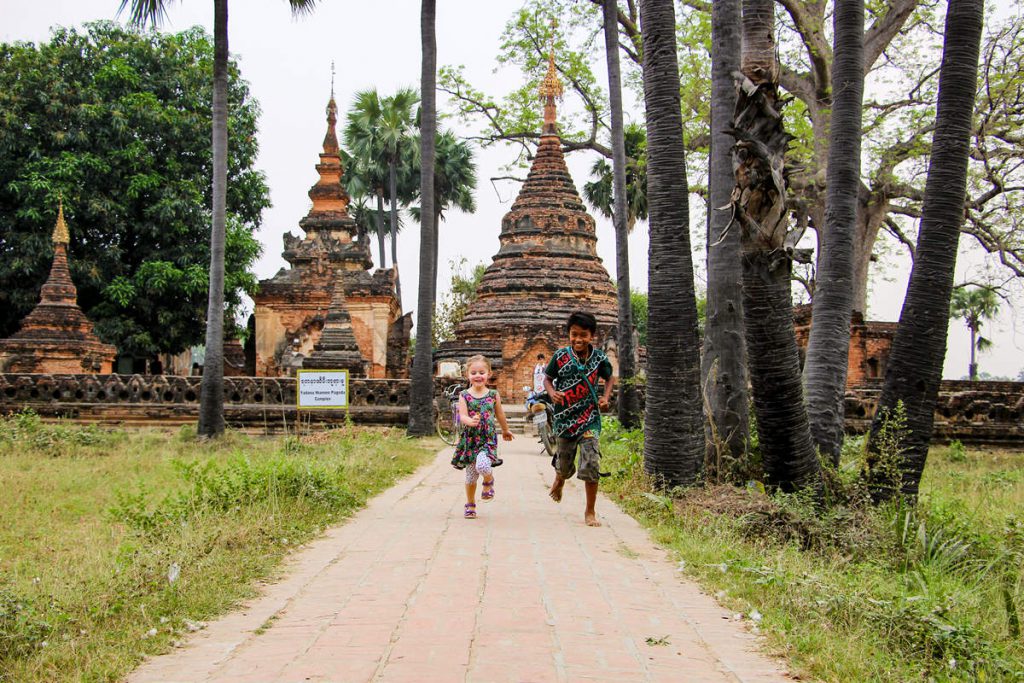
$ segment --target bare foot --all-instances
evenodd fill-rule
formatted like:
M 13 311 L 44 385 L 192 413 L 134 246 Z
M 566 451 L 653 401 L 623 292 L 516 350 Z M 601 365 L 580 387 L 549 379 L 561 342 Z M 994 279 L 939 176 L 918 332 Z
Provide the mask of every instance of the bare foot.
M 565 480 L 558 476 L 556 476 L 548 495 L 557 503 L 561 501 Z
M 587 511 L 589 512 L 585 512 L 585 522 L 587 526 L 594 527 L 598 527 L 602 526 L 596 515 L 596 513 L 592 511 Z

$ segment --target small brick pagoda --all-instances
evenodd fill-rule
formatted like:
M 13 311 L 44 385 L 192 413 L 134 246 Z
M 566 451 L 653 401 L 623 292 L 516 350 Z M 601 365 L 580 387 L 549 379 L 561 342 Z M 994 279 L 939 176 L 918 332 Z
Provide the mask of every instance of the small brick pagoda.
M 53 234 L 54 256 L 50 274 L 42 288 L 40 302 L 22 322 L 18 331 L 10 338 L 0 341 L 0 372 L 61 374 L 90 373 L 107 374 L 111 372 L 117 349 L 100 341 L 93 331 L 93 324 L 77 305 L 77 290 L 70 276 L 68 265 L 68 247 L 70 238 L 61 203 Z
M 532 373 L 539 353 L 549 358 L 556 349 L 568 343 L 564 324 L 572 311 L 583 310 L 593 313 L 598 320 L 599 346 L 605 347 L 615 365 L 615 354 L 611 344 L 617 328 L 616 288 L 596 252 L 595 221 L 586 210 L 565 163 L 556 126 L 556 100 L 563 92 L 551 55 L 548 71 L 538 91 L 544 104 L 544 125 L 538 149 L 526 180 L 512 206 L 502 221 L 499 250 L 486 270 L 474 301 L 455 331 L 456 340 L 443 343 L 435 356 L 441 369 L 478 353 L 488 356 L 495 368 L 497 387 L 508 402 L 523 399 L 523 386 L 533 386 Z
M 343 171 L 336 132 L 337 106 L 332 93 L 327 109 L 327 129 L 317 170 L 320 178 L 308 193 L 314 206 L 299 223 L 306 235 L 302 238 L 285 233 L 283 256 L 291 267 L 281 269 L 274 277 L 260 282 L 260 291 L 254 298 L 256 374 L 260 376 L 278 376 L 293 373 L 296 367 L 312 354 L 332 313 L 332 303 L 343 306 L 363 362 L 363 369 L 358 375 L 374 378 L 407 376 L 408 320 L 401 313 L 401 304 L 396 291 L 397 273 L 395 269 L 379 269 L 371 275 L 372 262 L 369 244 L 358 233 L 357 225 L 348 212 L 349 198 L 341 182 Z M 333 295 L 338 277 L 345 283 L 340 297 Z
M 865 321 L 861 312 L 854 311 L 851 318 L 847 379 L 847 387 L 854 387 L 869 381 L 882 379 L 887 366 L 893 340 L 898 327 L 897 322 Z M 802 367 L 809 341 L 812 309 L 811 304 L 794 307 L 794 327 Z

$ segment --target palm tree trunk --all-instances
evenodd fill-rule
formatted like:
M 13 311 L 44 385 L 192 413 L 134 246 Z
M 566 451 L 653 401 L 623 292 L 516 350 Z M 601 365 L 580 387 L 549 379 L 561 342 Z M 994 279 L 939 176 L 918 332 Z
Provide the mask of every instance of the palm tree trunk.
M 745 460 L 749 434 L 746 350 L 743 342 L 742 277 L 739 230 L 728 207 L 735 182 L 731 151 L 733 140 L 727 131 L 732 121 L 736 100 L 734 73 L 740 69 L 740 0 L 714 0 L 712 4 L 712 47 L 711 148 L 710 153 L 707 268 L 708 274 L 705 333 L 702 361 L 702 383 L 708 412 L 707 457 L 717 476 L 721 474 L 722 457 L 727 455 L 736 460 Z
M 969 373 L 969 380 L 976 380 L 977 374 L 977 368 L 975 351 L 976 347 L 976 341 L 977 333 L 974 327 L 970 327 L 970 350 Z
M 649 260 L 648 377 L 644 432 L 644 468 L 661 485 L 668 487 L 695 483 L 700 473 L 705 451 L 700 384 L 700 363 L 696 305 L 689 236 L 688 188 L 685 165 L 673 0 L 641 0 L 644 92 L 648 137 Z
M 433 388 L 432 328 L 436 281 L 434 275 L 435 214 L 434 184 L 436 141 L 436 57 L 435 0 L 421 0 L 421 19 L 422 72 L 421 77 L 421 228 L 416 340 L 411 382 L 408 432 L 409 436 L 425 436 L 432 433 L 434 413 Z
M 435 198 L 434 229 L 433 234 L 434 239 L 433 246 L 433 273 L 432 280 L 436 285 L 439 260 L 439 238 L 441 215 L 441 209 L 436 206 L 436 196 Z
M 616 0 L 604 0 L 604 29 L 609 85 L 613 163 L 613 218 L 616 240 L 616 269 L 618 316 L 618 362 L 619 380 L 618 417 L 623 426 L 630 429 L 638 426 L 640 415 L 639 395 L 633 380 L 636 373 L 636 353 L 634 342 L 629 265 L 627 214 L 628 202 L 626 191 L 626 163 L 619 56 L 617 6 Z
M 737 139 L 733 151 L 737 197 L 734 208 L 741 232 L 743 283 L 743 308 L 748 364 L 766 483 L 787 490 L 819 486 L 819 464 L 811 440 L 801 383 L 798 354 L 793 327 L 790 285 L 791 262 L 786 243 L 788 232 L 788 212 L 785 205 L 784 155 L 791 137 L 784 131 L 778 87 L 778 71 L 775 56 L 773 0 L 743 0 L 743 46 L 741 64 L 743 82 L 738 95 L 732 135 Z
M 864 0 L 836 0 L 834 16 L 834 56 L 832 66 L 833 97 L 828 160 L 825 229 L 820 238 L 812 313 L 812 324 L 804 369 L 808 417 L 813 441 L 820 453 L 838 466 L 844 433 L 844 404 L 849 354 L 850 324 L 853 301 L 853 236 L 856 228 L 861 159 L 861 122 L 864 73 L 863 60 Z
M 396 273 L 396 293 L 399 301 L 401 301 L 401 293 L 400 280 L 398 275 L 397 260 L 397 234 L 398 230 L 397 225 L 398 221 L 397 196 L 397 161 L 393 157 L 389 162 L 389 180 L 390 202 L 390 227 L 392 263 Z
M 963 222 L 969 148 L 974 107 L 984 7 L 984 0 L 950 0 L 947 10 L 942 61 L 940 69 L 936 119 L 915 259 L 869 441 L 869 452 L 877 452 L 877 435 L 886 414 L 903 402 L 908 433 L 904 438 L 900 455 L 901 491 L 907 497 L 916 498 L 934 426 L 934 411 L 947 343 L 946 337 L 960 229 Z M 896 494 L 892 488 L 879 488 L 874 491 L 876 499 L 884 499 Z
M 384 209 L 384 198 L 383 191 L 378 188 L 377 195 L 377 200 L 376 223 L 380 259 L 379 268 L 386 268 L 385 232 L 383 223 Z
M 211 258 L 210 264 L 205 357 L 201 387 L 198 434 L 210 438 L 219 436 L 224 432 L 223 383 L 225 241 L 227 164 L 228 8 L 228 0 L 214 0 L 214 69 L 212 115 L 213 121 L 212 141 L 213 151 Z

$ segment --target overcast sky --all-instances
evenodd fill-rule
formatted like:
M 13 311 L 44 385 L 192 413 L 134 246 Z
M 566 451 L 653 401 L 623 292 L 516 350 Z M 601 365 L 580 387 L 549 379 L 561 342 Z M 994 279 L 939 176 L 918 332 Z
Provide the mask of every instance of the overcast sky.
M 258 167 L 266 173 L 273 207 L 265 212 L 259 236 L 264 251 L 255 269 L 260 278 L 270 277 L 286 264 L 281 257 L 283 233 L 303 234 L 297 224 L 310 208 L 307 192 L 317 178 L 315 169 L 325 128 L 325 107 L 330 94 L 332 60 L 336 63 L 335 92 L 342 118 L 356 91 L 373 87 L 385 95 L 402 86 L 417 87 L 420 70 L 419 3 L 413 0 L 379 0 L 372 2 L 321 0 L 312 14 L 292 19 L 286 0 L 235 0 L 230 4 L 229 47 L 260 106 Z M 437 4 L 438 65 L 464 65 L 470 82 L 489 93 L 503 93 L 521 85 L 522 75 L 512 68 L 497 70 L 495 59 L 503 26 L 520 1 L 440 0 Z M 465 257 L 469 263 L 488 262 L 497 251 L 501 217 L 508 211 L 519 186 L 507 181 L 490 182 L 489 178 L 506 174 L 499 168 L 513 159 L 512 149 L 496 147 L 476 152 L 480 180 L 477 193 L 478 210 L 472 217 L 453 212 L 442 226 L 439 290 L 447 288 L 450 260 Z M 0 41 L 44 41 L 53 25 L 79 26 L 86 21 L 115 18 L 119 0 L 51 0 L 35 3 L 0 0 Z M 996 350 L 980 356 L 981 371 L 1015 376 L 1024 364 L 1024 323 L 1008 312 L 985 332 L 996 341 Z M 407 228 L 399 239 L 399 261 L 405 311 L 415 310 L 419 244 L 418 225 L 407 218 Z M 869 317 L 890 321 L 898 317 L 907 275 L 894 272 L 889 282 L 877 277 L 870 300 Z M 205 0 L 169 2 L 168 22 L 161 30 L 178 31 L 199 24 L 212 33 L 212 2 Z M 944 376 L 958 378 L 966 373 L 968 340 L 962 321 L 952 321 Z M 647 244 L 646 226 L 638 223 L 630 242 L 631 278 L 634 288 L 646 290 Z M 610 223 L 598 216 L 598 250 L 612 278 L 615 274 L 614 236 Z M 594 158 L 575 153 L 568 161 L 579 189 Z M 603 64 L 592 65 L 604 80 Z M 438 96 L 439 109 L 446 107 L 444 96 Z

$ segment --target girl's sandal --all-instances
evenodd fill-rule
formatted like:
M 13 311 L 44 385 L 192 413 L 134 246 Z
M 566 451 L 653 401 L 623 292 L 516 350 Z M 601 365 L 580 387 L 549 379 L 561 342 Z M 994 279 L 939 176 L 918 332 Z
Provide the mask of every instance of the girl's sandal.
M 495 492 L 494 481 L 489 483 L 485 482 L 483 484 L 483 490 L 480 497 L 484 500 L 491 500 L 495 497 Z
M 477 516 L 475 503 L 467 503 L 464 507 L 464 519 L 475 519 Z

